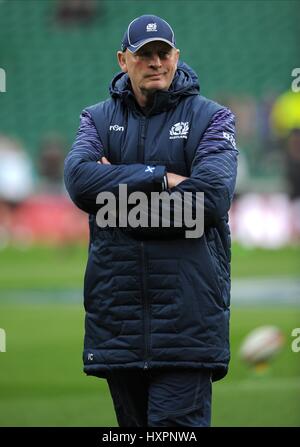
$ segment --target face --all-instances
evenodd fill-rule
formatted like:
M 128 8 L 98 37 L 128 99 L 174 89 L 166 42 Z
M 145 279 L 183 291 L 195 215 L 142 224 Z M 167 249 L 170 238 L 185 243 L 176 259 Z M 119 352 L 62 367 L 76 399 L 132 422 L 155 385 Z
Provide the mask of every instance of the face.
M 176 71 L 179 54 L 179 50 L 172 47 L 166 43 L 161 41 L 154 41 L 146 44 L 133 54 L 128 49 L 124 52 L 118 52 L 118 60 L 122 71 L 128 73 L 134 93 L 138 100 L 140 95 L 145 95 L 150 94 L 158 90 L 167 90 L 170 86 Z

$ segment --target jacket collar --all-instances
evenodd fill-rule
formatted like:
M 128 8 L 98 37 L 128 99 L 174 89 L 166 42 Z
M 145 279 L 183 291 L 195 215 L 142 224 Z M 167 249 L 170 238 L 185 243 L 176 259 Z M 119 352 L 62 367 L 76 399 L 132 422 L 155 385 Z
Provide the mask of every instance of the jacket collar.
M 179 64 L 170 88 L 166 91 L 157 91 L 154 98 L 154 102 L 151 108 L 147 111 L 147 115 L 152 115 L 167 111 L 168 110 L 175 107 L 184 96 L 197 95 L 199 94 L 200 88 L 197 75 L 195 73 L 187 64 L 181 62 Z M 110 85 L 110 95 L 114 98 L 118 98 L 131 108 L 139 113 L 143 113 L 138 105 L 132 92 L 130 80 L 126 73 L 121 72 L 114 77 Z

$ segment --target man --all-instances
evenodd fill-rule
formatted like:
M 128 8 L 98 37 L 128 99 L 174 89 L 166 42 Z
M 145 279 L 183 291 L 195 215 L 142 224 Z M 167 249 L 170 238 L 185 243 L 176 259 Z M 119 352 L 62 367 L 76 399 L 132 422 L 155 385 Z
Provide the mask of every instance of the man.
M 198 78 L 191 68 L 179 61 L 179 51 L 175 45 L 174 33 L 169 24 L 157 16 L 145 15 L 134 19 L 128 27 L 117 55 L 122 72 L 113 79 L 110 88 L 111 98 L 83 110 L 76 140 L 65 162 L 65 182 L 71 197 L 76 204 L 90 215 L 90 246 L 84 286 L 85 319 L 84 369 L 85 373 L 107 379 L 120 426 L 209 426 L 211 413 L 211 382 L 226 376 L 229 359 L 230 241 L 228 214 L 235 186 L 237 153 L 234 137 L 234 117 L 229 110 L 199 95 Z M 126 184 L 129 193 L 140 191 L 148 195 L 154 192 L 204 193 L 204 233 L 202 237 L 188 238 L 175 227 L 150 229 L 111 227 L 103 228 L 96 223 L 97 206 L 96 201 L 97 194 L 107 191 L 119 199 L 119 186 Z

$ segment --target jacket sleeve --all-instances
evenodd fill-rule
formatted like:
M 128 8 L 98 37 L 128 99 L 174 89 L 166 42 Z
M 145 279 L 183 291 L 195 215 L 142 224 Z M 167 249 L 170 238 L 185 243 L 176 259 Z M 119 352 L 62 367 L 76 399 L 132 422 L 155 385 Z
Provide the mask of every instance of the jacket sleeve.
M 149 166 L 142 164 L 131 164 L 107 165 L 96 163 L 104 155 L 103 146 L 89 111 L 84 110 L 80 117 L 80 124 L 75 141 L 70 151 L 65 160 L 64 171 L 64 179 L 67 190 L 71 198 L 78 207 L 89 213 L 95 213 L 98 208 L 96 204 L 96 198 L 99 193 L 104 192 L 113 192 L 117 198 L 119 184 L 127 184 L 128 194 L 135 191 L 141 191 L 147 193 L 154 191 L 161 191 L 166 170 L 165 166 Z
M 235 142 L 235 118 L 231 111 L 227 108 L 223 108 L 215 113 L 209 125 L 203 135 L 195 154 L 191 169 L 191 176 L 169 191 L 179 191 L 180 193 L 189 192 L 195 193 L 200 192 L 204 192 L 204 225 L 206 226 L 215 224 L 226 215 L 230 207 L 234 192 L 237 170 L 237 157 L 238 153 Z

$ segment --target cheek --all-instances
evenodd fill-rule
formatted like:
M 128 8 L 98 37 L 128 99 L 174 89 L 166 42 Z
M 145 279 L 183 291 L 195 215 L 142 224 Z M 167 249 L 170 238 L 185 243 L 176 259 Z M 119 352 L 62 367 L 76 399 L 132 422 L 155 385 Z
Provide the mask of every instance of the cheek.
M 136 77 L 140 77 L 139 76 L 142 72 L 143 71 L 143 67 L 141 62 L 137 62 L 135 63 L 129 68 L 131 68 L 130 72 Z
M 175 73 L 177 68 L 177 64 L 172 63 L 172 64 L 169 65 L 168 70 L 171 78 L 172 77 L 176 74 Z

